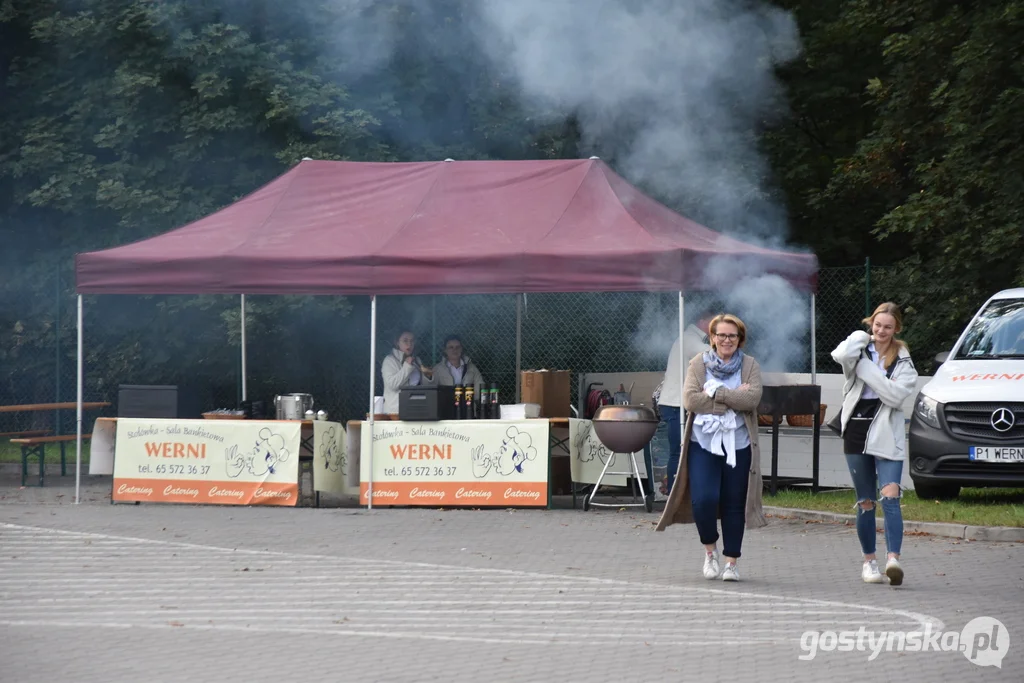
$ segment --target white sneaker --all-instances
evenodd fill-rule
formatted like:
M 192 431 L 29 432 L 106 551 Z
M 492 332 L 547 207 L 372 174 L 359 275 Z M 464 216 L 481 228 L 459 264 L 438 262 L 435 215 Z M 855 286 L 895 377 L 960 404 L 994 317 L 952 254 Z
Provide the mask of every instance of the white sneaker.
M 898 558 L 890 557 L 887 561 L 885 569 L 885 573 L 889 580 L 890 585 L 894 586 L 898 586 L 902 584 L 904 576 L 904 572 L 899 562 Z
M 710 580 L 715 579 L 719 576 L 720 571 L 720 567 L 717 550 L 710 552 L 706 552 L 703 568 L 703 574 L 705 578 Z
M 864 562 L 862 570 L 862 578 L 865 583 L 883 583 L 883 578 L 877 564 L 877 560 L 872 560 Z
M 722 581 L 739 581 L 739 575 L 736 563 L 734 562 L 727 562 L 722 576 Z

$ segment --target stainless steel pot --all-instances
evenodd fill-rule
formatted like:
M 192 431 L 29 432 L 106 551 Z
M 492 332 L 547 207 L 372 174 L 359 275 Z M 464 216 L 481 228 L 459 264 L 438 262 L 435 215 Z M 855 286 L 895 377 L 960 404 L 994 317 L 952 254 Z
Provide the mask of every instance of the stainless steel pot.
M 303 420 L 306 411 L 313 410 L 314 400 L 311 394 L 305 393 L 293 393 L 289 394 L 279 395 L 275 397 L 276 418 L 280 420 Z
M 641 405 L 603 405 L 597 409 L 592 419 L 594 432 L 605 447 L 613 453 L 631 453 L 641 450 L 649 443 L 657 429 L 659 421 L 651 408 Z

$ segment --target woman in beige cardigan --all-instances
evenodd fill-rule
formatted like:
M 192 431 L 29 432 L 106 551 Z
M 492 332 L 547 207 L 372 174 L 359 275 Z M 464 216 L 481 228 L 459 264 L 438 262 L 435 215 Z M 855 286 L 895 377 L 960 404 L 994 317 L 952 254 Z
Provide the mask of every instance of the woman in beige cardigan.
M 757 528 L 767 524 L 762 509 L 762 483 L 758 442 L 757 409 L 762 393 L 761 371 L 756 360 L 742 352 L 746 339 L 746 326 L 735 315 L 724 314 L 714 317 L 709 326 L 711 350 L 693 358 L 689 364 L 683 389 L 683 403 L 688 415 L 684 432 L 678 473 L 657 530 L 678 523 L 695 523 L 705 551 L 703 573 L 706 579 L 740 580 L 737 566 L 745 527 Z M 719 516 L 722 522 L 723 553 L 727 563 L 721 572 L 717 548 Z

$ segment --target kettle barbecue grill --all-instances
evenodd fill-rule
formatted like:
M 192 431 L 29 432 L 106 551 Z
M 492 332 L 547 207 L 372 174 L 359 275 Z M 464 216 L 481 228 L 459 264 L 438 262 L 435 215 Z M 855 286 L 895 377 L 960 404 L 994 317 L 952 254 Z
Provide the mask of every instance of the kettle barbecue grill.
M 642 484 L 640 472 L 635 457 L 635 451 L 646 449 L 657 429 L 659 422 L 652 409 L 642 405 L 620 404 L 616 405 L 606 404 L 597 408 L 592 419 L 594 432 L 603 445 L 613 454 L 605 464 L 601 474 L 589 495 L 584 497 L 584 512 L 592 506 L 607 507 L 644 507 L 648 513 L 653 511 L 653 495 L 647 495 Z M 634 501 L 637 501 L 636 489 L 639 488 L 640 502 L 626 503 L 597 503 L 593 500 L 606 474 L 621 475 L 633 478 Z M 632 471 L 608 471 L 616 454 L 627 454 Z M 648 469 L 648 478 L 654 475 Z

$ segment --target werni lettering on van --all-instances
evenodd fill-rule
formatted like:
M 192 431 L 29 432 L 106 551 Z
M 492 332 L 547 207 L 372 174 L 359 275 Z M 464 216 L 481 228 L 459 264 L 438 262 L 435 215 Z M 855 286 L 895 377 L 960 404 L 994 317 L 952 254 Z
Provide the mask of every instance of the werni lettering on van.
M 1024 380 L 1024 373 L 1011 374 L 1003 373 L 988 373 L 986 374 L 977 374 L 953 376 L 951 381 L 985 381 L 1002 380 L 1017 381 Z

